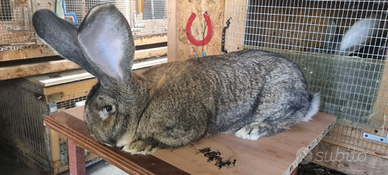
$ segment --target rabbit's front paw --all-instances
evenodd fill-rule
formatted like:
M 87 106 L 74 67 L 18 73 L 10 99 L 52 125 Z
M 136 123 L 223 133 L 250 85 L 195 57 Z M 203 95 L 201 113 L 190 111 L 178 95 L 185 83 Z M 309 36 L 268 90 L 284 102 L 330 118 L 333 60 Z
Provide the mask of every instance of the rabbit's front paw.
M 261 137 L 266 136 L 267 136 L 270 126 L 268 124 L 264 123 L 259 123 L 255 122 L 248 125 L 247 125 L 239 130 L 235 133 L 236 136 L 245 139 L 256 140 Z
M 153 145 L 149 144 L 147 144 L 147 142 L 141 140 L 137 140 L 139 141 L 136 141 L 124 146 L 122 150 L 126 152 L 128 152 L 132 154 L 138 154 L 147 155 L 152 153 L 156 151 L 157 149 L 158 148 L 154 148 Z
M 256 140 L 261 137 L 271 136 L 278 133 L 286 131 L 289 128 L 285 126 L 281 127 L 280 126 L 274 127 L 273 127 L 268 124 L 264 122 L 258 123 L 260 122 L 255 122 L 245 126 L 239 130 L 235 133 L 236 136 L 241 138 L 253 140 Z

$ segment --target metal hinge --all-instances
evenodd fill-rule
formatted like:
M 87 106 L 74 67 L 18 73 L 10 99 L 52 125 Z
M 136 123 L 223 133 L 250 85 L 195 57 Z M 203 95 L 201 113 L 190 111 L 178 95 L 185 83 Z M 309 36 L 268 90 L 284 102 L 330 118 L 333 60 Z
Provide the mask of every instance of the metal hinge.
M 61 144 L 60 142 L 60 162 L 61 166 L 69 165 L 68 164 L 68 157 L 67 157 L 68 155 L 67 144 L 66 142 L 62 142 Z
M 369 139 L 375 141 L 383 143 L 388 144 L 388 135 L 385 137 L 383 137 L 367 133 L 363 133 L 363 138 Z
M 49 101 L 49 114 L 52 114 L 57 113 L 57 109 L 58 111 L 56 100 L 51 100 L 53 101 Z

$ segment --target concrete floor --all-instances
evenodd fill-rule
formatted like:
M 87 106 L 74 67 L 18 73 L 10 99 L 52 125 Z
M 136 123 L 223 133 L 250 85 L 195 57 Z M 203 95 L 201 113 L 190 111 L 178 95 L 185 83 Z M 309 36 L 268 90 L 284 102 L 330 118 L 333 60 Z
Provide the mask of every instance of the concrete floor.
M 103 160 L 100 161 L 86 168 L 86 174 L 89 175 L 128 175 L 125 172 L 117 168 L 111 164 Z M 58 174 L 60 175 L 70 175 L 69 171 Z
M 0 175 L 39 175 L 39 172 L 29 167 L 20 161 L 12 154 L 8 151 L 2 150 L 0 152 Z M 86 174 L 89 175 L 126 175 L 126 173 L 107 162 L 103 160 L 100 161 L 86 168 Z M 60 175 L 70 175 L 69 171 L 58 174 Z

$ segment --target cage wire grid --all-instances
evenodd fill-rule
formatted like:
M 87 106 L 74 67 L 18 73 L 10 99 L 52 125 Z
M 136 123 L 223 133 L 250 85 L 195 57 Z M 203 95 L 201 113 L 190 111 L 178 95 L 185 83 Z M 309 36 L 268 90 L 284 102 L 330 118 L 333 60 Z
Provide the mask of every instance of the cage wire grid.
M 165 34 L 167 33 L 167 0 L 64 0 L 66 9 L 66 13 L 75 13 L 77 17 L 79 23 L 74 25 L 78 26 L 91 8 L 97 5 L 107 3 L 113 3 L 121 12 L 127 19 L 127 20 L 131 26 L 134 37 L 139 37 L 152 35 Z
M 76 103 L 81 101 L 85 101 L 87 98 L 88 97 L 84 94 L 73 94 L 75 95 L 67 96 L 63 97 L 60 102 L 57 102 L 57 108 L 60 109 L 68 109 L 76 107 Z
M 224 18 L 232 18 L 231 23 L 226 35 L 226 49 L 230 51 L 245 49 L 261 49 L 278 53 L 296 62 L 303 72 L 308 82 L 310 93 L 321 92 L 321 111 L 330 114 L 337 116 L 337 123 L 325 138 L 351 146 L 362 148 L 385 155 L 387 151 L 387 144 L 362 138 L 364 132 L 385 137 L 387 136 L 387 109 L 388 95 L 387 91 L 388 72 L 386 64 L 388 2 L 384 1 L 361 0 L 347 1 L 287 0 L 276 0 L 272 1 L 258 0 L 226 0 L 227 7 Z
M 8 45 L 18 45 L 29 44 L 35 40 L 33 30 L 31 30 L 31 25 L 30 21 L 31 13 L 30 8 L 31 6 L 30 1 L 20 0 L 1 0 L 0 3 L 0 42 L 0 46 L 1 50 L 6 49 L 1 46 Z
M 48 9 L 52 11 L 62 18 L 66 18 L 60 15 L 65 13 L 70 14 L 74 13 L 77 19 L 78 23 L 73 25 L 78 27 L 90 9 L 96 5 L 107 3 L 113 3 L 127 19 L 132 29 L 134 37 L 141 37 L 155 35 L 167 34 L 167 0 L 39 0 L 35 1 L 27 0 L 0 0 L 0 51 L 21 49 L 26 46 L 37 44 L 37 37 L 34 33 L 31 20 L 33 12 L 42 9 Z M 63 4 L 64 2 L 65 10 L 63 10 Z

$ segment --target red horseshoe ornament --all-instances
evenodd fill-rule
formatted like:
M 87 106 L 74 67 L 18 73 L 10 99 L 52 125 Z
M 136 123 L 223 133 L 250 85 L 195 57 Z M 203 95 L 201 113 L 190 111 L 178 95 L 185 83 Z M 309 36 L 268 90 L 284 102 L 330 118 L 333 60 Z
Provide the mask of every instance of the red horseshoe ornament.
M 213 28 L 211 20 L 209 15 L 208 15 L 206 11 L 203 15 L 207 24 L 208 28 L 207 32 L 207 36 L 203 39 L 205 40 L 197 40 L 193 37 L 191 29 L 192 23 L 196 17 L 196 14 L 194 13 L 192 13 L 187 22 L 186 29 L 186 34 L 188 38 L 191 43 L 197 46 L 202 46 L 207 44 L 211 39 L 213 35 Z

